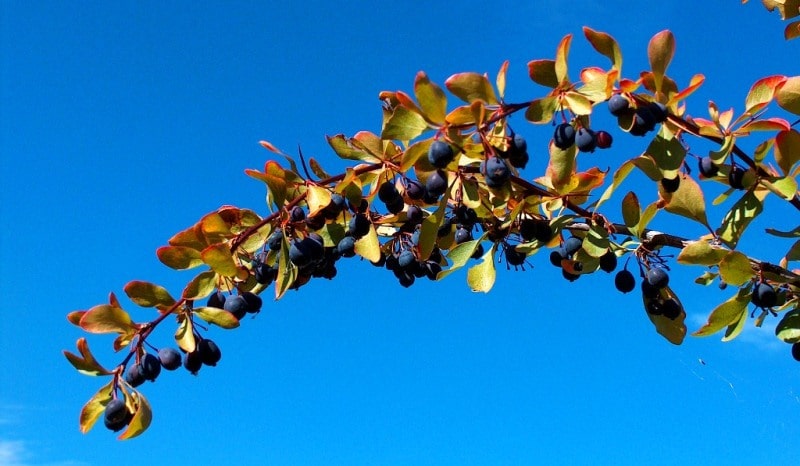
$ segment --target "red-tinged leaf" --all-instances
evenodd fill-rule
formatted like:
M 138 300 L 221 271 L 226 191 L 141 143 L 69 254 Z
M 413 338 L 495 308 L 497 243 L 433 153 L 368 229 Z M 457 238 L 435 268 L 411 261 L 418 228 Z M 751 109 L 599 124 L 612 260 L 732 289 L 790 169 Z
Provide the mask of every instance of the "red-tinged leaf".
M 595 167 L 593 167 L 588 170 L 583 172 L 579 172 L 575 175 L 577 183 L 574 189 L 575 192 L 580 193 L 589 193 L 594 189 L 604 184 L 606 173 Z
M 213 270 L 220 275 L 224 277 L 233 277 L 237 276 L 239 269 L 230 251 L 229 246 L 225 243 L 218 243 L 210 246 L 202 251 L 201 256 L 204 262 Z
M 200 307 L 193 310 L 194 314 L 203 320 L 211 324 L 214 324 L 225 329 L 230 329 L 237 328 L 240 324 L 238 319 L 231 313 L 221 309 L 209 307 Z
M 559 84 L 568 82 L 568 57 L 572 38 L 572 34 L 568 34 L 563 37 L 557 48 L 556 53 L 555 66 L 554 64 L 556 78 Z
M 351 141 L 347 139 L 344 135 L 338 133 L 338 135 L 325 137 L 329 144 L 334 151 L 340 158 L 360 161 L 368 163 L 377 163 L 381 161 L 378 157 L 370 154 L 366 151 L 362 149 L 356 148 L 352 145 Z
M 434 124 L 441 125 L 445 123 L 447 100 L 444 91 L 437 85 L 429 80 L 428 76 L 424 72 L 420 71 L 415 78 L 414 89 L 415 96 L 426 118 Z
M 191 320 L 182 316 L 182 319 L 179 326 L 176 331 L 175 336 L 176 344 L 187 353 L 192 352 L 196 349 L 196 340 L 193 331 L 193 326 Z
M 318 161 L 312 157 L 309 157 L 308 163 L 309 167 L 316 177 L 323 179 L 329 178 L 331 175 L 326 171 L 322 167 Z
M 208 296 L 216 289 L 217 283 L 217 273 L 212 270 L 201 272 L 187 284 L 182 293 L 182 298 L 186 300 L 197 300 Z
M 64 350 L 63 353 L 70 363 L 80 372 L 86 375 L 95 376 L 104 375 L 108 375 L 112 373 L 103 367 L 94 357 L 89 349 L 88 344 L 85 338 L 82 337 L 77 340 L 77 347 L 80 355 L 76 355 L 68 351 Z
M 628 228 L 632 228 L 639 224 L 641 214 L 641 207 L 638 198 L 634 192 L 630 190 L 622 200 L 622 214 L 624 223 Z
M 507 60 L 502 64 L 497 76 L 496 81 L 496 85 L 500 99 L 504 98 L 504 94 L 506 85 L 506 80 L 507 70 L 509 65 L 509 61 Z
M 793 167 L 800 159 L 800 132 L 793 130 L 780 132 L 775 138 L 775 148 L 774 153 L 777 164 L 785 175 L 791 173 Z
M 81 433 L 86 433 L 91 430 L 99 418 L 103 415 L 106 405 L 111 401 L 113 392 L 113 380 L 98 390 L 95 394 L 83 407 L 80 413 L 79 420 L 79 426 Z
M 669 193 L 665 192 L 659 183 L 659 189 L 666 203 L 665 210 L 671 213 L 685 217 L 696 221 L 709 228 L 706 212 L 703 191 L 694 179 L 684 173 L 679 174 L 680 182 L 677 192 Z
M 794 76 L 786 79 L 786 80 L 778 89 L 775 97 L 779 106 L 785 110 L 796 115 L 800 115 L 800 76 Z
M 145 281 L 131 281 L 125 285 L 124 290 L 126 294 L 133 302 L 142 307 L 171 306 L 175 304 L 175 300 L 171 296 L 165 288 Z
M 196 227 L 198 225 L 194 225 L 174 235 L 168 242 L 171 246 L 176 246 L 192 248 L 200 250 L 204 248 L 208 245 L 206 241 L 198 231 Z
M 447 124 L 455 125 L 467 125 L 476 123 L 476 119 L 471 106 L 460 106 L 451 111 L 446 117 Z
M 618 77 L 618 71 L 614 70 L 609 72 L 597 67 L 590 67 L 582 70 L 580 75 L 581 81 L 585 84 L 577 90 L 580 94 L 595 102 L 603 101 L 609 98 L 613 92 L 614 84 Z
M 710 313 L 707 323 L 691 335 L 695 336 L 709 336 L 725 328 L 738 322 L 743 311 L 747 308 L 750 301 L 750 292 L 746 289 L 739 291 L 736 295 L 719 305 Z
M 530 78 L 538 84 L 551 88 L 557 88 L 559 84 L 555 69 L 555 60 L 542 59 L 540 60 L 533 60 L 528 63 L 528 69 Z
M 128 313 L 120 308 L 105 304 L 94 307 L 87 311 L 81 318 L 80 323 L 80 327 L 86 331 L 92 333 L 125 333 L 136 328 L 132 322 Z
M 497 99 L 487 76 L 472 72 L 454 74 L 445 81 L 445 85 L 450 92 L 457 97 L 465 102 L 472 103 L 476 101 L 481 101 L 491 105 L 497 104 Z
M 673 34 L 667 29 L 656 34 L 650 41 L 648 47 L 648 56 L 653 75 L 654 82 L 656 91 L 662 91 L 662 83 L 667 68 L 674 54 L 675 48 L 675 40 Z
M 137 333 L 132 331 L 118 335 L 115 339 L 113 343 L 113 347 L 114 351 L 119 351 L 124 348 L 128 346 L 133 340 L 136 337 Z
M 703 83 L 705 79 L 704 75 L 700 74 L 696 74 L 691 78 L 689 86 L 671 97 L 667 105 L 672 105 L 685 99 L 690 95 L 696 91 Z
M 428 124 L 422 116 L 418 113 L 401 106 L 396 108 L 386 123 L 381 134 L 381 138 L 385 140 L 390 140 L 409 141 L 418 137 L 429 128 Z
M 118 437 L 119 440 L 125 440 L 133 438 L 141 434 L 150 426 L 152 419 L 152 411 L 148 401 L 140 392 L 134 390 L 131 394 L 135 408 L 135 411 L 133 417 L 127 427 Z
M 786 80 L 785 76 L 776 75 L 762 78 L 755 82 L 751 87 L 746 98 L 745 105 L 746 112 L 751 114 L 768 104 L 773 100 L 775 94 L 775 90 Z
M 596 51 L 610 59 L 614 69 L 621 71 L 622 63 L 623 61 L 621 51 L 615 39 L 607 33 L 596 31 L 587 27 L 583 27 L 584 35 Z
M 87 311 L 72 311 L 74 312 L 70 312 L 67 316 L 67 320 L 74 325 L 79 326 L 80 326 L 80 320 L 86 312 Z
M 413 100 L 410 95 L 402 91 L 396 91 L 395 95 L 400 105 L 415 113 L 422 114 L 422 111 Z
M 193 268 L 203 264 L 203 262 L 200 256 L 200 251 L 196 249 L 182 246 L 165 246 L 157 249 L 157 255 L 160 261 L 167 266 L 176 270 L 183 270 Z
M 264 148 L 274 153 L 281 155 L 285 155 L 285 153 L 269 142 L 263 140 L 258 143 Z
M 552 120 L 558 108 L 558 98 L 554 96 L 549 96 L 544 98 L 532 101 L 525 114 L 525 118 L 529 121 L 535 124 L 549 124 Z
M 794 39 L 800 36 L 800 21 L 796 21 L 791 23 L 790 23 L 785 27 L 784 34 L 785 39 L 788 40 Z
M 790 19 L 799 15 L 800 15 L 800 1 L 796 0 L 762 0 L 762 2 L 769 11 L 779 10 L 780 15 L 782 20 Z
M 753 131 L 787 131 L 791 129 L 790 123 L 781 118 L 768 118 L 762 119 L 754 120 L 744 124 L 734 132 L 738 135 L 746 135 Z
M 636 165 L 630 160 L 628 160 L 618 167 L 612 178 L 612 182 L 606 189 L 602 195 L 595 204 L 595 208 L 597 208 L 603 203 L 609 199 Z
M 122 307 L 117 297 L 114 292 L 110 292 L 109 295 L 109 304 L 112 306 L 118 307 Z
M 565 186 L 570 180 L 575 172 L 576 165 L 575 160 L 577 153 L 577 149 L 575 145 L 566 150 L 562 150 L 558 148 L 551 142 L 550 147 L 550 157 L 548 166 L 546 172 L 546 177 L 550 179 L 553 188 L 558 189 Z

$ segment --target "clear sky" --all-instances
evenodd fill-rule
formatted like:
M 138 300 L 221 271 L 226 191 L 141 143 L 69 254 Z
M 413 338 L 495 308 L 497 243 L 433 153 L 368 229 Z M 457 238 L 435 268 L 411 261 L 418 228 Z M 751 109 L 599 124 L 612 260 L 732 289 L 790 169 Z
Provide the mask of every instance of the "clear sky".
M 373 465 L 428 464 L 788 464 L 800 455 L 800 366 L 773 336 L 774 320 L 725 345 L 715 336 L 672 346 L 656 334 L 635 294 L 617 294 L 610 276 L 600 273 L 569 285 L 541 254 L 527 273 L 500 270 L 497 285 L 487 296 L 470 293 L 462 272 L 435 284 L 424 281 L 404 290 L 391 274 L 356 260 L 341 263 L 336 281 L 317 281 L 277 302 L 266 301 L 264 312 L 232 331 L 210 330 L 224 353 L 219 365 L 193 377 L 181 369 L 141 388 L 155 410 L 153 424 L 144 436 L 122 443 L 100 425 L 86 436 L 78 431 L 78 411 L 103 382 L 76 373 L 62 355 L 83 334 L 64 319 L 68 312 L 93 306 L 134 278 L 160 283 L 177 295 L 193 273 L 174 272 L 161 265 L 153 252 L 173 234 L 224 203 L 266 212 L 263 184 L 244 176 L 244 168 L 261 168 L 270 154 L 257 144 L 263 138 L 292 153 L 299 144 L 332 172 L 345 166 L 331 155 L 323 135 L 380 129 L 380 90 L 411 90 L 416 71 L 425 70 L 436 83 L 459 71 L 494 72 L 509 59 L 508 101 L 530 100 L 547 92 L 527 79 L 527 61 L 552 57 L 562 35 L 575 33 L 571 69 L 608 62 L 593 53 L 579 31 L 583 24 L 614 35 L 623 47 L 625 75 L 633 76 L 646 67 L 646 43 L 655 32 L 671 28 L 679 46 L 670 73 L 684 86 L 695 72 L 707 75 L 706 85 L 689 101 L 691 115 L 704 115 L 708 98 L 741 112 L 746 91 L 757 78 L 772 74 L 800 74 L 800 42 L 783 42 L 781 22 L 755 2 L 632 2 L 628 1 L 450 2 L 40 2 L 4 0 L 0 6 L 2 208 L 0 293 L 8 298 L 0 326 L 0 465 L 210 464 Z M 689 314 L 690 331 L 699 328 L 707 312 L 731 294 L 691 283 L 703 270 L 679 268 L 671 279 Z M 514 116 L 515 128 L 528 139 L 533 177 L 544 166 L 549 127 L 535 127 Z M 644 140 L 627 138 L 607 119 L 616 147 L 596 156 L 602 169 L 639 154 Z M 754 229 L 745 245 L 775 261 L 789 246 L 762 240 Z M 121 359 L 110 351 L 110 338 L 95 335 L 89 342 L 108 367 Z M 773 201 L 766 209 L 776 219 L 798 214 Z M 627 187 L 652 200 L 653 186 L 632 180 Z M 169 345 L 173 330 L 164 328 L 154 334 L 154 344 Z M 124 303 L 138 320 L 152 319 L 152 312 Z M 654 224 L 662 229 L 686 227 L 664 216 Z M 691 225 L 685 235 L 703 233 Z

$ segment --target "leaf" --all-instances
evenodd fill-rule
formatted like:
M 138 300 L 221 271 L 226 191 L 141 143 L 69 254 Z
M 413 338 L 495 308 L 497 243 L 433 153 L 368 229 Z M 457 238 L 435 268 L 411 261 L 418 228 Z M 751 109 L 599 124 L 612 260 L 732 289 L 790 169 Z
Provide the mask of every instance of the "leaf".
M 674 54 L 675 46 L 675 40 L 673 34 L 667 29 L 656 34 L 650 41 L 648 47 L 648 57 L 653 74 L 656 91 L 661 91 L 663 79 L 667 68 Z
M 572 38 L 572 34 L 568 34 L 563 37 L 557 48 L 555 63 L 555 73 L 558 84 L 568 82 L 568 66 L 567 61 Z
M 497 99 L 488 78 L 484 75 L 472 72 L 453 74 L 445 81 L 445 85 L 452 94 L 464 101 L 468 103 L 472 103 L 476 101 L 482 101 L 491 105 L 497 104 Z
M 419 244 L 419 250 L 420 260 L 427 260 L 436 245 L 438 230 L 444 218 L 448 201 L 447 197 L 443 196 L 433 214 L 429 215 L 423 220 L 420 233 Z
M 734 324 L 729 325 L 725 332 L 725 334 L 721 341 L 726 342 L 730 341 L 734 339 L 741 333 L 745 326 L 747 320 L 748 312 L 747 306 L 745 306 L 741 313 L 739 317 Z
M 764 229 L 767 233 L 778 237 L 787 238 L 795 238 L 800 237 L 800 226 L 793 228 L 793 230 L 785 232 L 771 228 Z
M 157 249 L 157 256 L 162 263 L 173 269 L 178 270 L 188 269 L 199 266 L 203 263 L 200 257 L 200 252 L 196 249 L 188 247 L 176 246 L 165 246 Z
M 148 401 L 140 392 L 134 392 L 130 395 L 133 397 L 136 408 L 133 417 L 125 430 L 118 437 L 119 440 L 125 440 L 133 438 L 141 434 L 150 426 L 152 419 L 152 411 Z
M 571 111 L 577 115 L 590 115 L 592 112 L 592 103 L 588 98 L 577 92 L 571 91 L 564 94 L 564 99 L 567 105 L 566 105 Z
M 791 128 L 790 124 L 785 119 L 779 118 L 765 118 L 763 119 L 758 119 L 750 121 L 738 128 L 735 132 L 738 136 L 746 135 L 754 131 L 786 131 Z
M 201 253 L 201 257 L 206 264 L 213 270 L 220 275 L 224 277 L 234 277 L 238 275 L 239 269 L 234 260 L 229 247 L 226 243 L 217 243 L 207 247 Z
M 361 149 L 354 147 L 351 142 L 342 134 L 337 134 L 339 135 L 325 137 L 329 144 L 334 151 L 340 158 L 360 161 L 368 163 L 379 163 L 381 160 L 377 157 Z
M 187 284 L 182 293 L 182 298 L 188 300 L 198 300 L 210 295 L 216 288 L 217 278 L 218 277 L 217 273 L 212 270 L 208 270 L 201 273 L 195 277 Z
M 555 67 L 555 60 L 542 59 L 540 60 L 533 60 L 528 63 L 528 69 L 530 78 L 538 84 L 551 88 L 557 88 L 559 84 L 559 80 L 557 77 Z
M 599 32 L 584 26 L 583 29 L 584 35 L 596 51 L 610 59 L 612 63 L 612 67 L 617 70 L 621 71 L 622 63 L 622 56 L 621 51 L 615 39 L 607 33 Z
M 428 128 L 428 124 L 420 114 L 407 109 L 404 107 L 397 107 L 385 125 L 381 134 L 381 138 L 385 140 L 392 140 L 409 141 L 418 137 Z
M 179 347 L 188 353 L 195 351 L 196 347 L 196 340 L 193 331 L 193 326 L 191 320 L 183 316 L 180 324 L 175 334 L 175 340 Z
M 702 265 L 706 266 L 717 265 L 728 253 L 727 249 L 713 248 L 710 244 L 705 241 L 695 241 L 684 247 L 679 254 L 677 258 L 678 263 L 689 265 Z
M 595 204 L 595 207 L 599 207 L 601 204 L 610 199 L 614 192 L 621 184 L 624 179 L 625 179 L 635 166 L 631 160 L 623 162 L 613 175 L 612 182 Z
M 331 192 L 321 186 L 311 185 L 307 187 L 306 196 L 306 202 L 308 206 L 308 216 L 312 218 L 331 203 Z
M 748 289 L 742 289 L 735 295 L 715 308 L 710 314 L 706 324 L 691 335 L 700 337 L 705 336 L 709 336 L 724 328 L 737 323 L 742 317 L 743 311 L 746 312 L 750 299 L 750 293 Z
M 202 307 L 193 309 L 194 314 L 210 324 L 214 324 L 222 328 L 229 329 L 237 328 L 240 324 L 238 319 L 231 313 L 222 309 L 210 307 Z
M 687 329 L 685 323 L 686 314 L 680 301 L 672 290 L 668 287 L 661 290 L 662 297 L 666 299 L 676 299 L 680 308 L 680 315 L 675 319 L 670 319 L 662 315 L 653 315 L 646 312 L 647 306 L 650 299 L 643 296 L 645 308 L 645 312 L 650 320 L 655 325 L 657 332 L 671 343 L 677 345 L 681 345 L 686 335 Z
M 800 342 L 800 309 L 796 309 L 787 313 L 786 313 L 776 326 L 775 332 L 777 337 L 784 342 L 794 344 Z
M 496 249 L 494 245 L 483 256 L 480 263 L 470 268 L 467 274 L 467 282 L 473 292 L 481 292 L 488 293 L 494 285 L 496 274 L 494 263 L 494 254 Z
M 800 115 L 800 76 L 794 76 L 786 79 L 786 80 L 779 88 L 776 94 L 776 100 L 779 106 L 785 110 L 796 115 Z
M 605 254 L 608 250 L 610 244 L 608 236 L 608 231 L 604 228 L 596 224 L 592 224 L 583 241 L 583 249 L 590 257 L 598 258 Z
M 791 172 L 793 167 L 800 159 L 800 133 L 793 129 L 789 131 L 783 131 L 777 134 L 775 138 L 775 147 L 774 151 L 776 162 L 786 176 Z
M 124 286 L 124 291 L 131 300 L 138 305 L 144 307 L 153 307 L 160 306 L 169 307 L 174 305 L 176 301 L 171 296 L 165 288 L 145 281 L 131 281 Z
M 420 71 L 416 76 L 414 86 L 415 97 L 419 103 L 421 108 L 428 120 L 438 125 L 443 125 L 445 121 L 447 102 L 446 95 L 440 87 L 430 81 L 428 77 L 424 72 Z
M 686 153 L 686 149 L 678 138 L 671 135 L 666 137 L 659 133 L 651 142 L 646 150 L 646 154 L 650 156 L 662 172 L 676 170 L 680 168 L 683 163 Z
M 63 352 L 68 361 L 81 373 L 85 375 L 93 376 L 110 375 L 112 373 L 99 364 L 92 354 L 89 349 L 87 340 L 82 337 L 77 340 L 77 347 L 81 356 L 79 356 L 65 350 Z
M 355 243 L 355 251 L 359 256 L 363 257 L 371 262 L 375 262 L 379 261 L 381 256 L 380 245 L 374 225 L 371 224 L 368 233 L 364 236 L 358 239 Z
M 792 177 L 787 176 L 785 177 L 776 177 L 762 178 L 761 180 L 762 184 L 768 188 L 769 190 L 785 200 L 791 200 L 796 194 L 798 190 L 798 182 Z
M 709 228 L 705 207 L 703 192 L 699 185 L 688 175 L 681 173 L 679 175 L 681 180 L 677 191 L 670 193 L 666 193 L 660 183 L 659 188 L 666 202 L 665 210 L 671 213 L 685 217 L 696 221 Z
M 278 273 L 276 278 L 275 293 L 275 299 L 279 300 L 296 280 L 297 274 L 297 269 L 289 260 L 289 243 L 288 239 L 285 235 L 281 244 L 281 251 L 278 262 Z
M 408 147 L 403 154 L 400 170 L 404 172 L 410 168 L 422 157 L 426 156 L 432 142 L 431 138 L 414 143 L 409 147 Z
M 655 216 L 659 210 L 658 205 L 658 201 L 653 201 L 642 213 L 639 222 L 635 227 L 631 228 L 632 233 L 637 237 L 641 237 L 650 222 Z
M 759 110 L 768 104 L 773 100 L 776 88 L 782 84 L 786 78 L 785 76 L 776 75 L 762 78 L 756 81 L 751 87 L 746 98 L 745 105 L 745 112 L 752 114 Z
M 90 431 L 97 421 L 104 413 L 105 407 L 112 398 L 113 388 L 113 379 L 98 390 L 93 396 L 83 407 L 80 413 L 79 420 L 79 425 L 81 433 L 86 433 Z
M 740 286 L 750 281 L 754 275 L 750 261 L 745 255 L 737 251 L 730 251 L 719 263 L 719 272 L 723 281 L 731 285 Z
M 789 250 L 784 257 L 785 257 L 786 261 L 800 261 L 800 239 L 791 246 Z
M 481 237 L 476 239 L 459 244 L 448 251 L 447 257 L 452 263 L 449 269 L 444 270 L 438 274 L 437 280 L 441 280 L 450 274 L 464 266 L 468 262 L 480 243 L 487 237 L 488 233 L 484 233 Z
M 550 180 L 553 187 L 558 190 L 569 182 L 572 176 L 575 172 L 575 159 L 577 155 L 577 149 L 576 144 L 565 150 L 558 149 L 551 140 L 550 147 L 550 157 L 548 166 L 546 171 L 546 175 Z
M 547 124 L 551 122 L 558 108 L 558 99 L 554 96 L 549 96 L 539 99 L 533 100 L 525 113 L 525 118 L 529 121 L 535 124 Z
M 627 193 L 622 202 L 622 212 L 624 224 L 629 228 L 633 228 L 640 222 L 641 210 L 638 198 L 635 193 L 631 191 L 632 192 Z
M 67 320 L 71 323 L 76 326 L 80 326 L 80 320 L 82 317 L 87 311 L 74 311 L 67 314 Z
M 86 312 L 81 318 L 80 323 L 80 327 L 86 331 L 92 333 L 126 333 L 136 329 L 128 313 L 119 307 L 104 304 L 95 306 Z
M 506 84 L 506 80 L 507 70 L 509 65 L 509 61 L 507 59 L 501 66 L 500 70 L 498 72 L 496 79 L 496 85 L 498 92 L 500 98 L 502 99 L 504 96 Z
M 794 39 L 800 36 L 800 21 L 795 21 L 790 23 L 785 27 L 784 34 L 785 40 L 789 40 Z
M 720 227 L 717 231 L 718 237 L 731 249 L 735 248 L 744 231 L 754 218 L 762 212 L 762 202 L 753 191 L 749 191 L 739 199 L 725 216 Z

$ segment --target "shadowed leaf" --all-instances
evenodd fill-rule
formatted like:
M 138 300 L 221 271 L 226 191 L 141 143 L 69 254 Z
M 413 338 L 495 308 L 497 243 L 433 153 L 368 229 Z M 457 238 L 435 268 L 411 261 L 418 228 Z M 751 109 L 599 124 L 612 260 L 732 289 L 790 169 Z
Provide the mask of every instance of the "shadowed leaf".
M 124 291 L 131 300 L 138 305 L 144 307 L 150 307 L 163 306 L 168 307 L 174 305 L 175 301 L 165 288 L 145 281 L 131 281 L 124 286 Z
M 203 298 L 210 295 L 216 288 L 217 278 L 217 273 L 212 270 L 208 270 L 201 273 L 196 276 L 187 284 L 182 293 L 182 298 L 188 300 L 195 300 Z
M 778 90 L 775 97 L 779 106 L 783 108 L 783 109 L 796 115 L 800 115 L 800 76 L 788 77 Z
M 472 72 L 460 73 L 451 76 L 445 81 L 445 85 L 450 92 L 457 97 L 465 102 L 472 103 L 479 100 L 489 104 L 497 104 L 497 99 L 488 78 L 484 75 Z
M 238 319 L 231 313 L 222 309 L 210 307 L 202 307 L 193 309 L 194 314 L 201 318 L 203 320 L 209 323 L 214 324 L 222 328 L 229 329 L 237 328 L 240 324 Z
M 220 275 L 224 277 L 234 277 L 238 275 L 239 270 L 231 254 L 229 247 L 226 243 L 217 243 L 208 247 L 201 252 L 201 256 L 204 262 L 213 270 Z

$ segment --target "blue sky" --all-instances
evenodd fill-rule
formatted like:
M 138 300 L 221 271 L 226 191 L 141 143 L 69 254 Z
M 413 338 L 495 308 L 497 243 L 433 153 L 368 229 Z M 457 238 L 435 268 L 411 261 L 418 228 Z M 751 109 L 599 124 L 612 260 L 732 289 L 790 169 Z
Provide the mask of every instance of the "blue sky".
M 78 411 L 102 382 L 76 373 L 61 355 L 83 334 L 64 320 L 68 312 L 97 304 L 135 278 L 157 282 L 178 294 L 192 274 L 167 270 L 153 254 L 169 237 L 223 203 L 266 212 L 263 185 L 243 175 L 244 168 L 260 168 L 270 154 L 257 144 L 263 138 L 291 153 L 299 144 L 332 172 L 345 166 L 331 155 L 323 135 L 380 129 L 379 90 L 411 90 L 416 71 L 425 70 L 436 83 L 461 70 L 495 73 L 504 60 L 510 60 L 507 101 L 524 101 L 546 92 L 527 79 L 527 61 L 551 56 L 564 33 L 576 34 L 570 69 L 605 63 L 579 35 L 582 24 L 614 35 L 622 46 L 628 76 L 646 68 L 646 43 L 655 32 L 671 28 L 679 44 L 670 74 L 684 85 L 694 73 L 704 73 L 708 81 L 689 101 L 690 113 L 703 116 L 708 99 L 740 111 L 749 85 L 763 75 L 800 73 L 796 59 L 799 43 L 783 43 L 781 22 L 757 3 L 676 1 L 650 8 L 620 1 L 532 2 L 290 2 L 230 2 L 207 5 L 194 2 L 8 2 L 0 7 L 2 208 L 1 292 L 9 298 L 0 330 L 0 465 L 97 465 L 136 460 L 167 464 L 782 464 L 799 456 L 800 367 L 772 335 L 773 322 L 724 345 L 717 336 L 674 347 L 656 335 L 636 296 L 616 293 L 610 276 L 598 274 L 569 284 L 539 255 L 527 273 L 501 271 L 491 294 L 471 294 L 462 273 L 403 289 L 392 275 L 355 260 L 343 263 L 335 281 L 317 281 L 277 302 L 266 302 L 264 312 L 232 331 L 210 330 L 224 353 L 220 364 L 193 377 L 181 370 L 142 387 L 154 410 L 154 423 L 144 436 L 124 443 L 100 426 L 85 436 L 78 431 Z M 732 294 L 692 284 L 702 270 L 678 268 L 671 277 L 696 330 L 714 305 Z M 514 127 L 527 138 L 534 167 L 543 167 L 550 127 L 535 127 L 514 116 Z M 643 140 L 626 138 L 606 120 L 617 140 L 600 167 L 613 166 L 643 150 Z M 762 240 L 755 228 L 744 244 L 747 251 L 776 261 L 788 245 Z M 120 359 L 109 350 L 111 339 L 98 336 L 89 342 L 108 367 Z M 797 213 L 774 201 L 766 206 L 771 219 L 791 219 Z M 695 235 L 702 232 L 663 216 L 654 225 Z M 652 200 L 653 188 L 632 178 L 627 187 Z M 171 329 L 155 332 L 156 345 L 170 345 Z M 135 319 L 152 319 L 148 310 L 134 309 Z

